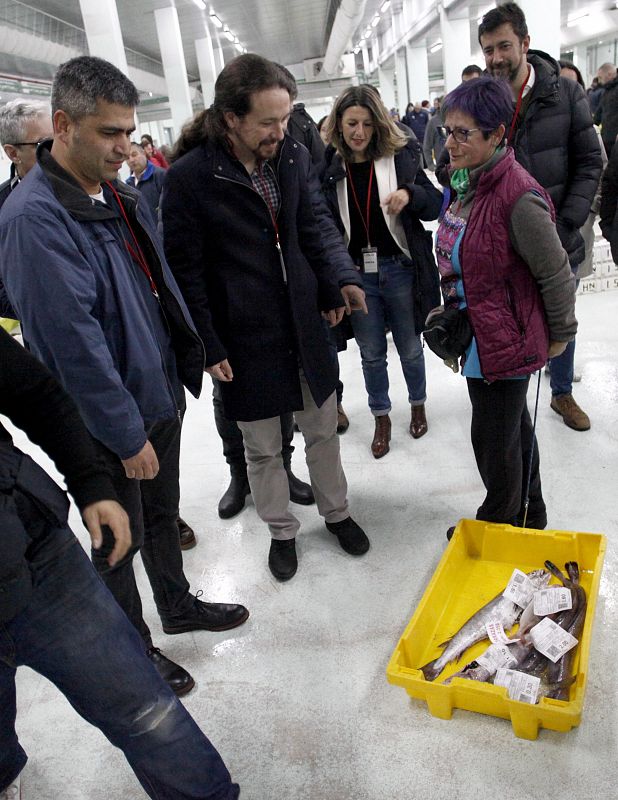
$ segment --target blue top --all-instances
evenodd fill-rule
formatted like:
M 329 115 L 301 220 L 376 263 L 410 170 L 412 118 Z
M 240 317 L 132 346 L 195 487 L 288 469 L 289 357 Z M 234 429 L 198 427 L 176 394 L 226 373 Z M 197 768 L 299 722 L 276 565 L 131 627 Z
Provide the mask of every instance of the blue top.
M 456 293 L 459 300 L 459 308 L 464 308 L 467 306 L 464 289 L 463 281 L 461 277 L 461 264 L 459 255 L 461 243 L 465 234 L 466 224 L 464 224 L 459 234 L 453 247 L 451 258 L 451 262 L 454 273 L 458 276 L 456 283 Z M 465 353 L 464 363 L 462 371 L 462 375 L 467 378 L 473 378 L 484 379 L 481 369 L 476 339 L 473 335 L 472 340 Z M 516 376 L 507 380 L 520 380 L 524 378 Z

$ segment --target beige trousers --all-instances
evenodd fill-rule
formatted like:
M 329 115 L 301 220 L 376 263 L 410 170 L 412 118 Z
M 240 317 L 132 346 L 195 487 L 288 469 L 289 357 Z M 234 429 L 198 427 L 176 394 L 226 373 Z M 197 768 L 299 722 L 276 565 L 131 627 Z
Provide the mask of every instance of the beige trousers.
M 282 446 L 280 416 L 249 422 L 237 422 L 243 436 L 248 478 L 256 510 L 261 519 L 268 524 L 272 538 L 283 540 L 295 538 L 301 522 L 289 511 L 290 498 L 288 482 L 281 455 Z M 338 522 L 348 518 L 347 485 L 340 458 L 339 438 L 336 432 L 337 420 L 337 408 L 335 391 L 318 409 L 312 397 L 304 375 L 301 370 L 300 376 L 304 409 L 295 413 L 295 419 L 304 438 L 306 461 L 319 513 L 328 522 Z

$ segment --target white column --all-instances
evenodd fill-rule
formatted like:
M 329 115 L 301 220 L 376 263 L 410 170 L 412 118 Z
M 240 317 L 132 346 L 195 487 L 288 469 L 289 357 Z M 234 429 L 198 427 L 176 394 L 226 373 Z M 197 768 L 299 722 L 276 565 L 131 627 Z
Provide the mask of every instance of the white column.
M 405 114 L 407 105 L 410 100 L 408 85 L 408 81 L 406 65 L 406 57 L 405 48 L 402 48 L 396 52 L 395 57 L 397 84 L 397 105 L 401 118 Z
M 561 39 L 560 30 L 560 0 L 517 0 L 525 15 L 531 40 L 531 48 L 542 50 L 558 60 L 560 56 L 560 43 Z
M 464 67 L 471 63 L 470 26 L 467 9 L 462 8 L 457 11 L 457 18 L 451 19 L 441 5 L 440 10 L 440 27 L 442 43 L 442 58 L 446 92 L 450 91 L 461 83 L 461 73 Z
M 116 4 L 115 0 L 80 0 L 80 6 L 90 55 L 102 58 L 112 63 L 126 75 L 128 74 L 128 69 L 126 57 Z
M 367 80 L 370 73 L 370 67 L 368 49 L 366 45 L 364 45 L 361 50 L 362 54 L 363 64 L 363 69 Z
M 155 10 L 154 14 L 165 77 L 167 85 L 175 137 L 179 134 L 183 124 L 191 118 L 193 114 L 177 12 L 175 6 Z
M 199 39 L 195 41 L 195 46 L 204 102 L 204 106 L 207 108 L 212 104 L 214 97 L 214 86 L 217 75 L 214 52 L 211 36 L 207 30 L 206 37 Z
M 394 69 L 386 69 L 382 67 L 378 67 L 378 73 L 379 89 L 382 100 L 387 109 L 389 110 L 396 105 L 395 89 L 394 82 Z
M 429 85 L 427 51 L 424 45 L 422 46 L 407 46 L 407 60 L 408 82 L 410 98 L 411 102 L 420 102 L 425 99 L 429 100 Z
M 587 56 L 588 50 L 588 44 L 576 44 L 573 49 L 573 62 L 576 67 L 578 67 L 583 77 L 585 85 L 589 86 L 593 76 L 588 75 L 588 60 Z

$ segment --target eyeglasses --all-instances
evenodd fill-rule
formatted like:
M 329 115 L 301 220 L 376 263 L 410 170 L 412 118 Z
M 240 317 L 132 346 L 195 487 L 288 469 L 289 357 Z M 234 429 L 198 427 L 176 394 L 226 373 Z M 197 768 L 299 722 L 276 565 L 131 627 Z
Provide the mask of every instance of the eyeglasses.
M 45 141 L 47 141 L 49 137 L 46 137 L 42 139 L 34 142 L 16 142 L 12 143 L 14 147 L 31 146 L 38 147 L 39 145 Z
M 467 143 L 468 140 L 471 133 L 481 130 L 480 128 L 474 129 L 467 129 L 459 127 L 452 129 L 448 127 L 444 126 L 442 129 L 444 133 L 446 138 L 453 136 L 454 140 L 459 143 L 463 144 Z

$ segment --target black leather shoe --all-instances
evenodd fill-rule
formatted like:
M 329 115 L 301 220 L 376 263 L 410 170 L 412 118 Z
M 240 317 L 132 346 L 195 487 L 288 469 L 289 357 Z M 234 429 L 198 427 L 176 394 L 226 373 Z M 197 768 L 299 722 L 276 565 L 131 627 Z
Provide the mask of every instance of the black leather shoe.
M 310 485 L 302 481 L 294 475 L 289 467 L 285 467 L 288 479 L 290 498 L 292 502 L 303 505 L 310 505 L 316 502 L 312 489 Z
M 245 508 L 245 499 L 250 493 L 250 489 L 246 473 L 236 473 L 232 472 L 231 480 L 227 490 L 221 498 L 218 505 L 218 513 L 220 518 L 224 519 L 228 519 L 233 517 Z
M 281 540 L 272 539 L 268 559 L 268 564 L 271 572 L 276 579 L 280 581 L 285 581 L 291 579 L 296 573 L 298 564 L 295 546 L 295 539 Z
M 189 550 L 196 546 L 197 542 L 194 531 L 182 518 L 178 517 L 177 521 L 178 529 L 179 529 L 180 543 L 181 550 Z
M 182 696 L 188 693 L 195 686 L 195 682 L 191 675 L 184 669 L 163 655 L 160 649 L 152 646 L 147 649 L 147 655 L 163 679 L 177 696 Z
M 245 622 L 249 616 L 249 612 L 244 606 L 236 604 L 214 603 L 203 602 L 195 596 L 193 606 L 181 616 L 172 618 L 162 619 L 162 626 L 165 633 L 170 635 L 188 632 L 196 630 L 223 631 L 235 628 Z
M 333 523 L 325 523 L 327 528 L 332 534 L 336 535 L 343 550 L 349 554 L 354 555 L 363 555 L 370 549 L 370 543 L 368 538 L 360 526 L 349 517 L 341 522 Z

